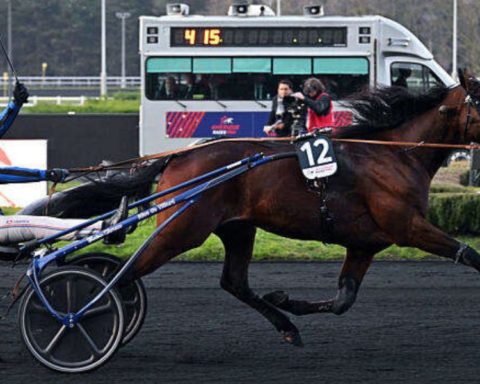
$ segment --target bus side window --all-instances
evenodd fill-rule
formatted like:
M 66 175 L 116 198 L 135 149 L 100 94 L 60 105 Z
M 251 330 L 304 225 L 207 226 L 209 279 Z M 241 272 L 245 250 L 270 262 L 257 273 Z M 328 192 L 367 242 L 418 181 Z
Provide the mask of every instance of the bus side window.
M 212 98 L 212 94 L 210 82 L 208 76 L 204 74 L 200 75 L 196 75 L 191 73 L 184 73 L 181 76 L 180 90 L 181 88 L 180 96 L 182 99 L 191 100 L 209 100 Z
M 398 62 L 391 65 L 391 86 L 401 86 L 414 91 L 423 92 L 427 91 L 431 88 L 437 86 L 442 85 L 442 83 L 436 75 L 427 67 L 421 64 L 413 63 Z
M 425 66 L 422 66 L 424 71 L 424 75 L 426 83 L 426 89 L 429 89 L 438 86 L 443 86 L 444 84 L 432 70 Z
M 147 77 L 146 86 L 146 90 L 147 98 L 151 100 L 159 100 L 160 98 L 160 92 L 165 82 L 166 78 L 166 76 L 161 74 L 148 74 Z

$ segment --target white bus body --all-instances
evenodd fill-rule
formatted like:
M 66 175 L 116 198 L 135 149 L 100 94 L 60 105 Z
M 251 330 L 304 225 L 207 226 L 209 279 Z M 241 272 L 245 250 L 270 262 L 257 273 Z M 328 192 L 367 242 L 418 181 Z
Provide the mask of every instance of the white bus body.
M 314 76 L 323 80 L 334 99 L 338 100 L 366 85 L 374 86 L 395 84 L 425 91 L 436 84 L 453 85 L 454 81 L 436 62 L 426 47 L 409 30 L 392 20 L 379 16 L 346 17 L 336 16 L 313 17 L 309 16 L 254 17 L 228 16 L 187 16 L 140 17 L 141 86 L 140 151 L 142 155 L 186 146 L 202 137 L 221 135 L 236 137 L 257 137 L 265 135 L 262 130 L 268 117 L 278 81 L 283 78 L 293 80 L 296 91 L 304 79 Z M 335 105 L 339 126 L 352 118 L 351 114 Z

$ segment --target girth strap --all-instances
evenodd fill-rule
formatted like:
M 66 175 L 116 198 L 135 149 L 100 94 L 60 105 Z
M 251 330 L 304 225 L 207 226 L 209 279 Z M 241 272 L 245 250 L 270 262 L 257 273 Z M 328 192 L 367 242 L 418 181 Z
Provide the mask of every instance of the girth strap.
M 320 200 L 320 217 L 322 232 L 325 236 L 324 243 L 329 243 L 333 232 L 334 220 L 329 211 L 326 200 L 327 198 L 328 178 L 323 178 L 321 179 L 317 179 L 311 180 L 307 179 L 307 184 L 310 190 L 317 194 Z

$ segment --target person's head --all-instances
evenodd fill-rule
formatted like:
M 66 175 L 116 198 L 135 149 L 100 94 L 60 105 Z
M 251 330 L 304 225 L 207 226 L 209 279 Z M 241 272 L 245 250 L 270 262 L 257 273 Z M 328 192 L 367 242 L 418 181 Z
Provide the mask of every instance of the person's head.
M 306 80 L 305 81 L 303 85 L 303 93 L 307 96 L 311 98 L 315 98 L 316 97 L 321 93 L 325 91 L 326 89 L 324 85 L 319 79 L 313 77 Z
M 168 76 L 165 80 L 165 88 L 168 93 L 174 90 L 175 90 L 176 86 L 176 81 L 174 77 L 172 76 Z
M 399 77 L 402 77 L 406 79 L 410 77 L 412 73 L 412 70 L 409 68 L 399 68 Z
M 293 91 L 293 85 L 290 80 L 284 79 L 280 81 L 278 85 L 278 91 L 277 89 L 278 96 L 283 98 L 284 97 L 292 93 Z
M 188 85 L 193 85 L 195 82 L 195 75 L 191 73 L 186 73 L 185 76 L 185 83 Z

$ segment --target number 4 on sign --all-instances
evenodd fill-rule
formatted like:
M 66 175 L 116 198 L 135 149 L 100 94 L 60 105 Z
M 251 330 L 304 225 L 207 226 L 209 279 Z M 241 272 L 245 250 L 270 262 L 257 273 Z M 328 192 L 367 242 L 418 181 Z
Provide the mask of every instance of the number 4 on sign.
M 185 40 L 191 45 L 195 45 L 196 39 L 196 30 L 192 29 L 186 29 L 184 35 Z

